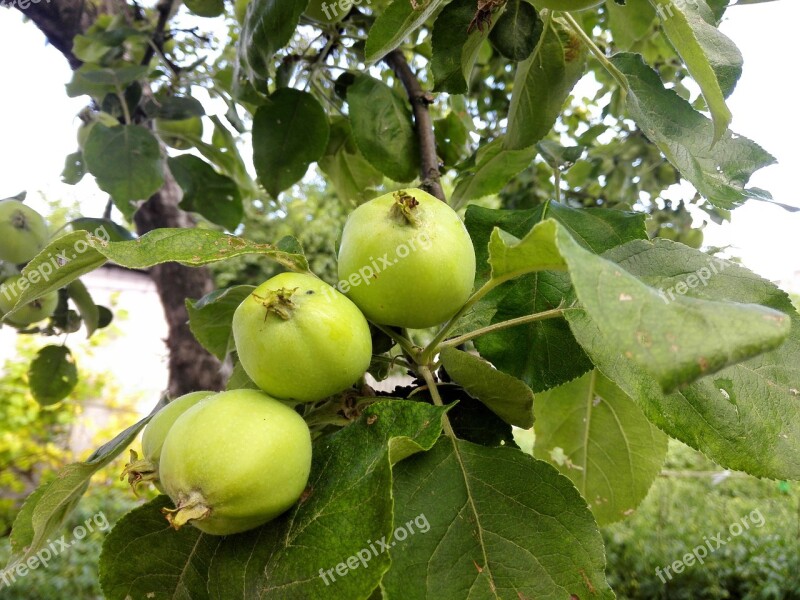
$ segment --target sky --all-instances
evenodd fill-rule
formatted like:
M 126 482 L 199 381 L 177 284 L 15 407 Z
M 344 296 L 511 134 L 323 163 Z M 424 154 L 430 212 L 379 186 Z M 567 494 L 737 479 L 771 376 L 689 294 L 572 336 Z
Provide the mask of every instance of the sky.
M 58 51 L 46 45 L 42 34 L 30 23 L 24 23 L 18 11 L 0 8 L 0 80 L 4 82 L 0 100 L 0 199 L 27 190 L 32 207 L 42 210 L 41 196 L 68 202 L 79 201 L 84 215 L 100 216 L 107 200 L 88 178 L 76 187 L 59 183 L 65 156 L 76 150 L 77 113 L 86 105 L 85 99 L 67 97 L 63 87 L 70 77 L 68 65 Z M 779 164 L 758 172 L 750 184 L 769 190 L 778 202 L 800 207 L 796 181 L 800 167 L 796 142 L 800 137 L 800 122 L 794 113 L 795 86 L 793 72 L 788 68 L 795 55 L 796 24 L 800 21 L 800 3 L 795 0 L 779 0 L 760 4 L 731 7 L 721 28 L 741 49 L 745 60 L 744 73 L 729 103 L 734 116 L 732 130 L 757 142 L 779 159 Z M 779 207 L 760 202 L 751 202 L 733 212 L 732 222 L 719 226 L 711 224 L 706 230 L 706 245 L 731 247 L 730 254 L 740 257 L 745 265 L 768 279 L 778 282 L 786 289 L 800 294 L 800 213 L 789 213 Z

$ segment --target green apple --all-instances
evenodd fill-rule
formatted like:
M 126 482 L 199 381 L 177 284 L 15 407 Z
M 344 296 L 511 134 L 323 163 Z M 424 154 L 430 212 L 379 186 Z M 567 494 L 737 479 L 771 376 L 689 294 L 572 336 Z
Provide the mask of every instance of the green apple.
M 260 391 L 240 389 L 220 393 L 202 400 L 179 416 L 167 433 L 162 449 L 159 470 L 161 483 L 177 508 L 163 510 L 174 528 L 190 523 L 205 533 L 216 535 L 228 535 L 252 529 L 274 519 L 295 504 L 305 489 L 311 468 L 312 448 L 310 432 L 304 420 L 292 408 Z
M 309 274 L 285 273 L 272 278 L 260 286 L 240 304 L 233 316 L 233 334 L 238 355 L 245 372 L 261 389 L 277 398 L 302 402 L 317 401 L 346 389 L 363 376 L 371 361 L 372 347 L 369 326 L 359 309 L 346 297 L 323 281 Z
M 454 315 L 469 298 L 474 284 L 476 261 L 472 242 L 459 216 L 445 203 L 418 188 L 382 195 L 358 207 L 348 218 L 342 235 L 338 258 L 340 286 L 370 320 L 379 324 L 413 328 L 426 328 L 442 323 Z
M 0 259 L 14 264 L 24 263 L 32 259 L 45 246 L 48 239 L 48 231 L 47 224 L 43 217 L 37 212 L 23 203 L 13 199 L 0 200 Z
M 203 126 L 202 119 L 198 116 L 194 116 L 186 119 L 177 120 L 155 119 L 154 124 L 155 131 L 165 144 L 173 148 L 180 150 L 185 150 L 194 146 L 196 141 L 201 139 L 203 132 Z
M 131 462 L 126 465 L 121 476 L 126 477 L 135 493 L 139 486 L 151 481 L 159 491 L 164 491 L 158 476 L 158 469 L 162 447 L 167 434 L 177 418 L 187 410 L 202 400 L 216 393 L 211 391 L 199 391 L 184 395 L 173 400 L 155 414 L 145 428 L 142 437 L 142 459 L 137 455 L 135 451 L 131 450 Z
M 58 305 L 58 291 L 53 291 L 21 307 L 7 322 L 15 326 L 24 327 L 41 321 L 53 315 Z M 16 275 L 5 280 L 0 286 L 0 315 L 5 315 L 14 307 L 20 294 L 24 291 L 20 285 L 23 280 L 22 276 Z

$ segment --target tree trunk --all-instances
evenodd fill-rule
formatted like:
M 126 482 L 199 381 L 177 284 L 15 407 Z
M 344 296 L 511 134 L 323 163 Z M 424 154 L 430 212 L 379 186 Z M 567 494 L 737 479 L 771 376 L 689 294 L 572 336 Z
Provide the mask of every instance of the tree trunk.
M 173 262 L 151 268 L 150 274 L 156 286 L 164 311 L 169 330 L 166 343 L 170 353 L 169 366 L 169 393 L 172 398 L 196 390 L 218 390 L 224 386 L 219 361 L 200 346 L 190 331 L 185 303 L 186 298 L 198 299 L 211 291 L 213 284 L 209 271 L 203 268 L 193 269 Z M 118 14 L 132 9 L 122 0 L 102 0 L 95 2 L 80 0 L 59 0 L 28 5 L 23 14 L 32 20 L 45 35 L 50 43 L 64 55 L 73 69 L 79 68 L 81 63 L 72 52 L 73 37 L 86 31 L 100 14 Z M 191 219 L 177 207 L 183 193 L 168 172 L 164 187 L 141 206 L 135 216 L 137 232 L 142 235 L 156 228 L 173 227 L 192 227 Z

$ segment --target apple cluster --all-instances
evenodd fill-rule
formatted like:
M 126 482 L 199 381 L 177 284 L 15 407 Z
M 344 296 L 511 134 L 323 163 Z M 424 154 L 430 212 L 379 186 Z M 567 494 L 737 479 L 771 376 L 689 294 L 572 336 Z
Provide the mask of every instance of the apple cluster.
M 311 466 L 311 436 L 307 424 L 294 408 L 297 404 L 318 402 L 347 390 L 363 377 L 372 359 L 372 339 L 368 320 L 385 327 L 426 328 L 445 322 L 456 314 L 471 294 L 475 275 L 475 255 L 471 240 L 459 216 L 447 205 L 422 190 L 412 189 L 383 195 L 356 208 L 345 225 L 338 255 L 340 280 L 349 282 L 347 296 L 310 273 L 281 273 L 260 285 L 236 308 L 231 327 L 240 366 L 259 389 L 239 389 L 220 393 L 202 392 L 178 398 L 156 414 L 143 433 L 143 458 L 133 452 L 124 473 L 134 488 L 149 481 L 171 497 L 176 508 L 163 511 L 174 528 L 190 523 L 209 534 L 224 535 L 240 532 L 268 522 L 295 504 L 305 489 Z M 375 269 L 377 256 L 384 267 Z

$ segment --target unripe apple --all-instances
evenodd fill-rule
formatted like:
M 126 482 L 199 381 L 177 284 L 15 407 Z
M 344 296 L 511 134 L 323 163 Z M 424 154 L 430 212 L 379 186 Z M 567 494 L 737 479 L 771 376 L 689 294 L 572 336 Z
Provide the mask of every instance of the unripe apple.
M 210 391 L 199 391 L 184 395 L 171 401 L 154 415 L 145 428 L 142 437 L 142 459 L 137 455 L 135 451 L 131 450 L 131 462 L 126 465 L 121 476 L 126 477 L 135 493 L 139 486 L 148 482 L 153 483 L 159 491 L 164 492 L 158 476 L 158 468 L 163 444 L 169 430 L 180 415 L 202 400 L 217 393 Z
M 6 321 L 14 326 L 24 327 L 41 321 L 53 315 L 58 305 L 58 291 L 52 291 L 38 299 L 34 300 L 23 306 L 11 317 Z M 0 286 L 0 315 L 5 315 L 14 307 L 22 291 L 19 284 L 22 278 L 19 274 L 5 280 Z
M 48 239 L 48 231 L 47 224 L 42 216 L 37 212 L 23 203 L 13 199 L 0 200 L 0 259 L 14 264 L 24 263 L 32 259 L 45 246 Z
M 371 362 L 372 346 L 368 323 L 357 307 L 346 297 L 323 281 L 309 274 L 283 273 L 265 282 L 244 300 L 234 313 L 233 330 L 235 344 L 242 366 L 251 379 L 264 391 L 278 398 L 303 402 L 317 401 L 346 389 L 362 377 Z
M 168 520 L 176 529 L 189 522 L 205 533 L 216 535 L 229 535 L 257 527 L 277 517 L 296 503 L 305 489 L 310 472 L 312 449 L 310 432 L 304 420 L 293 410 L 283 403 L 259 391 L 241 389 L 219 393 L 201 401 L 178 417 L 168 432 L 163 445 L 159 467 L 161 482 L 176 506 L 173 510 L 164 510 Z
M 154 124 L 154 129 L 158 135 L 166 145 L 179 150 L 185 150 L 194 146 L 194 140 L 201 139 L 203 132 L 203 126 L 202 119 L 198 116 L 194 116 L 186 119 L 177 120 L 155 119 Z
M 371 321 L 380 324 L 412 328 L 426 328 L 442 323 L 454 315 L 470 296 L 475 278 L 476 260 L 471 239 L 458 215 L 445 203 L 418 188 L 382 195 L 358 207 L 348 218 L 342 235 L 338 258 L 339 281 L 347 282 L 347 294 Z

